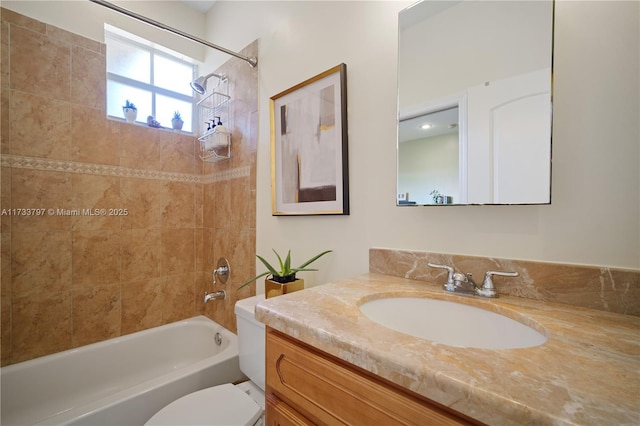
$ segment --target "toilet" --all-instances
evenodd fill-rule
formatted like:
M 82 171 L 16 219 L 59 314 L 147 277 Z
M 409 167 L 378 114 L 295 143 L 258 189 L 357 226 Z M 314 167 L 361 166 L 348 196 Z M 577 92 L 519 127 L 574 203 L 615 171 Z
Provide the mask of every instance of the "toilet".
M 163 408 L 150 418 L 145 424 L 150 426 L 201 425 L 215 425 L 260 426 L 264 424 L 263 416 L 265 405 L 265 326 L 254 318 L 254 307 L 260 300 L 264 300 L 264 294 L 237 301 L 234 311 L 236 315 L 239 352 L 240 369 L 251 380 L 237 385 L 229 384 L 220 385 L 194 392 L 178 399 Z

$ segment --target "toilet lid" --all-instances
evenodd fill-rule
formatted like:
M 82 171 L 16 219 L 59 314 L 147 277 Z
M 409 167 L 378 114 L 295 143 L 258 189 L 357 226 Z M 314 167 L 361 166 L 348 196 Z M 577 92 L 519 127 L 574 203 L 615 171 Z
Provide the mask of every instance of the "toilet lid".
M 256 402 L 244 392 L 232 384 L 225 384 L 194 392 L 174 401 L 159 411 L 144 424 L 149 426 L 202 425 L 247 426 L 255 424 L 262 414 L 262 410 Z

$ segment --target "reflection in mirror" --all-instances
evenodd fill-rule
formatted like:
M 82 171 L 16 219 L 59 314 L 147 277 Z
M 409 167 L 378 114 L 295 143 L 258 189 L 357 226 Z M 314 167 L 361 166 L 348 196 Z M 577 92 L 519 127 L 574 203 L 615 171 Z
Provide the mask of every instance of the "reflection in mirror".
M 399 200 L 399 204 L 445 204 L 459 199 L 459 159 L 458 106 L 451 108 L 401 120 L 399 126 L 398 162 L 403 166 L 398 171 L 398 187 L 405 191 L 405 200 Z M 406 198 L 406 193 L 414 195 Z
M 398 164 L 398 205 L 479 204 L 550 204 L 551 146 L 551 69 L 553 1 L 439 1 L 425 0 L 399 12 L 399 54 L 398 77 L 399 103 Z

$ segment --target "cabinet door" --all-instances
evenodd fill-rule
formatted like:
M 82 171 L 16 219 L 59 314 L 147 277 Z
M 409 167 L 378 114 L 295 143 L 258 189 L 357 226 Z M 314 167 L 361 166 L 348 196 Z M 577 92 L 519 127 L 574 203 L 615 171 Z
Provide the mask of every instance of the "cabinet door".
M 300 415 L 300 414 L 283 402 L 272 396 L 266 396 L 266 426 L 310 426 L 314 424 L 312 423 Z
M 285 403 L 314 424 L 343 425 L 457 425 L 470 423 L 427 400 L 406 392 L 369 374 L 324 353 L 320 352 L 268 328 L 267 334 L 266 357 L 267 395 Z M 271 419 L 267 411 L 267 422 L 271 425 Z

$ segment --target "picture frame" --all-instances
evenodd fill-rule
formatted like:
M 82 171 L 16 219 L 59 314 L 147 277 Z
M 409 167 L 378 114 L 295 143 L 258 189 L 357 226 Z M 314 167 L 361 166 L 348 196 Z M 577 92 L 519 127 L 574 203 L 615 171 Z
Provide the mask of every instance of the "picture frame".
M 273 216 L 288 215 L 349 215 L 348 156 L 347 103 L 346 65 L 342 63 L 286 90 L 270 98 L 271 144 L 272 212 Z

